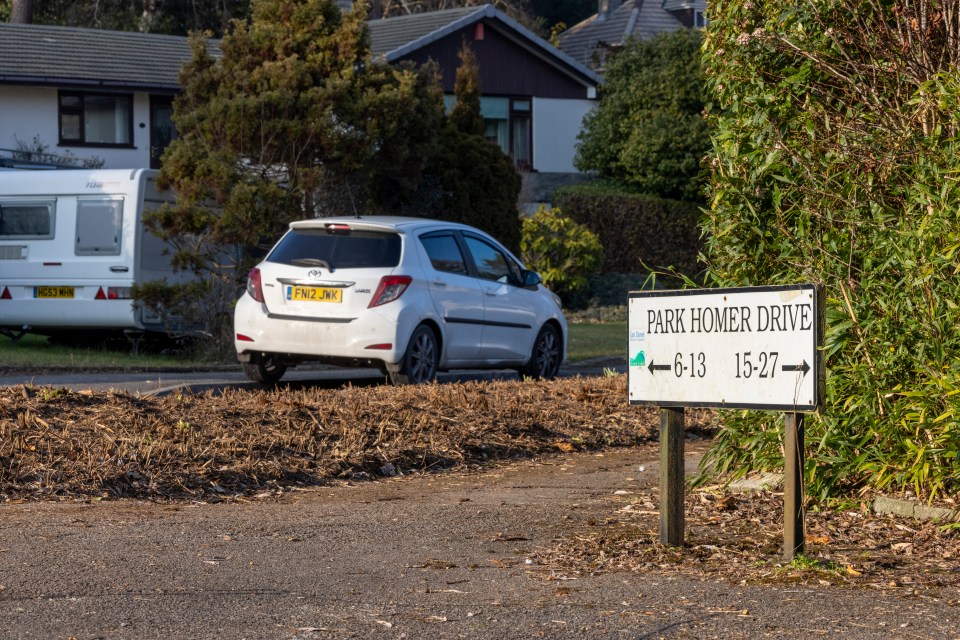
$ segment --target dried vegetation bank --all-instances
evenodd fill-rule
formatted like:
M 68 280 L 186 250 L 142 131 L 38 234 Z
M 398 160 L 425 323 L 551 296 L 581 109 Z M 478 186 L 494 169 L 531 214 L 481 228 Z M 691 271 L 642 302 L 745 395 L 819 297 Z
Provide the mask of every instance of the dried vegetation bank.
M 133 396 L 125 393 L 74 393 L 64 389 L 23 386 L 0 388 L 0 500 L 92 496 L 121 496 L 179 498 L 242 494 L 287 486 L 316 484 L 334 479 L 388 475 L 539 454 L 550 451 L 636 445 L 656 434 L 657 412 L 628 405 L 625 376 L 576 378 L 542 382 L 503 382 L 394 387 L 260 391 L 228 390 L 222 395 Z M 709 413 L 688 418 L 688 423 L 705 425 Z

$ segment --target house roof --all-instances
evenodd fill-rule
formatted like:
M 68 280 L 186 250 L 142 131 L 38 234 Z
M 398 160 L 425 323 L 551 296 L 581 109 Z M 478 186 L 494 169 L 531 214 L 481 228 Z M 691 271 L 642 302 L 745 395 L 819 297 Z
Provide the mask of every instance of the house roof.
M 381 57 L 388 62 L 393 62 L 409 54 L 472 24 L 482 21 L 494 27 L 533 53 L 563 69 L 569 74 L 578 76 L 578 80 L 598 85 L 600 77 L 590 68 L 549 43 L 490 4 L 477 6 L 420 13 L 368 21 L 371 43 L 371 51 L 375 57 Z
M 20 84 L 116 88 L 120 87 L 175 91 L 181 89 L 178 77 L 181 66 L 191 58 L 190 42 L 186 37 L 45 25 L 0 23 L 0 84 Z M 430 12 L 368 21 L 373 56 L 392 62 L 476 22 L 483 21 L 582 83 L 596 85 L 601 79 L 594 71 L 544 40 L 489 4 L 471 7 Z M 210 42 L 211 53 L 216 50 L 217 42 Z
M 121 87 L 176 91 L 180 88 L 178 76 L 182 64 L 192 58 L 188 39 L 184 37 L 31 24 L 0 23 L 0 83 L 67 85 L 113 88 Z
M 596 14 L 560 34 L 559 39 L 559 48 L 582 64 L 596 68 L 603 67 L 605 50 L 623 45 L 628 38 L 649 39 L 658 34 L 678 30 L 684 26 L 671 11 L 694 10 L 703 11 L 707 8 L 705 0 L 626 0 L 607 15 Z

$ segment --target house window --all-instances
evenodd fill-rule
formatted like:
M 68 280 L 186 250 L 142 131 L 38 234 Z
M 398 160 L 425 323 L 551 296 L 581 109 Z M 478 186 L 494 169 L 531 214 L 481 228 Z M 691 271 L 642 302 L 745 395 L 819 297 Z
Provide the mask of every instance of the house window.
M 59 115 L 60 145 L 132 146 L 132 96 L 128 94 L 98 94 L 74 92 L 61 92 L 59 98 Z
M 512 157 L 519 170 L 532 170 L 532 100 L 528 98 L 517 98 L 481 96 L 481 114 L 484 120 L 484 137 L 498 145 L 504 153 Z M 451 95 L 445 95 L 445 106 L 448 114 L 456 104 L 456 98 Z
M 481 113 L 484 119 L 485 127 L 484 135 L 489 140 L 496 143 L 504 152 L 512 157 L 519 170 L 530 170 L 532 166 L 532 103 L 529 98 L 515 99 L 504 97 L 481 97 Z
M 707 18 L 705 12 L 701 11 L 694 11 L 694 27 L 699 28 L 707 28 Z
M 510 115 L 511 123 L 511 153 L 518 170 L 525 171 L 532 170 L 532 134 L 531 119 L 532 111 L 530 99 L 512 99 Z

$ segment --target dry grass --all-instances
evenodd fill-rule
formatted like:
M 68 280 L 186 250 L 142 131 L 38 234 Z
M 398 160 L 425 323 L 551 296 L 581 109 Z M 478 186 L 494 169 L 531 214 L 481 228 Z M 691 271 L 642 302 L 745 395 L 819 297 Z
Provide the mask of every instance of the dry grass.
M 65 389 L 25 386 L 0 388 L 0 501 L 62 497 L 114 497 L 188 498 L 246 494 L 286 486 L 319 484 L 337 478 L 368 477 L 442 468 L 554 451 L 637 445 L 656 435 L 657 411 L 628 405 L 625 375 L 600 378 L 571 378 L 546 382 L 501 382 L 395 387 L 261 391 L 229 390 L 220 395 L 133 396 L 125 393 L 74 393 Z M 711 414 L 704 412 L 688 416 L 690 426 L 704 426 Z

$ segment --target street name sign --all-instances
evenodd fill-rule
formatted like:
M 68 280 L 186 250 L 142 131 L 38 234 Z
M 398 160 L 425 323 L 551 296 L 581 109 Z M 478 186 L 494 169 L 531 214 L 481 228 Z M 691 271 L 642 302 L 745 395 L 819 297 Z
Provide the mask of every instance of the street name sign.
M 758 287 L 630 292 L 628 312 L 628 390 L 630 404 L 664 407 L 717 407 L 802 412 L 816 411 L 823 403 L 825 374 L 821 350 L 824 322 L 821 307 L 821 289 L 812 284 Z

